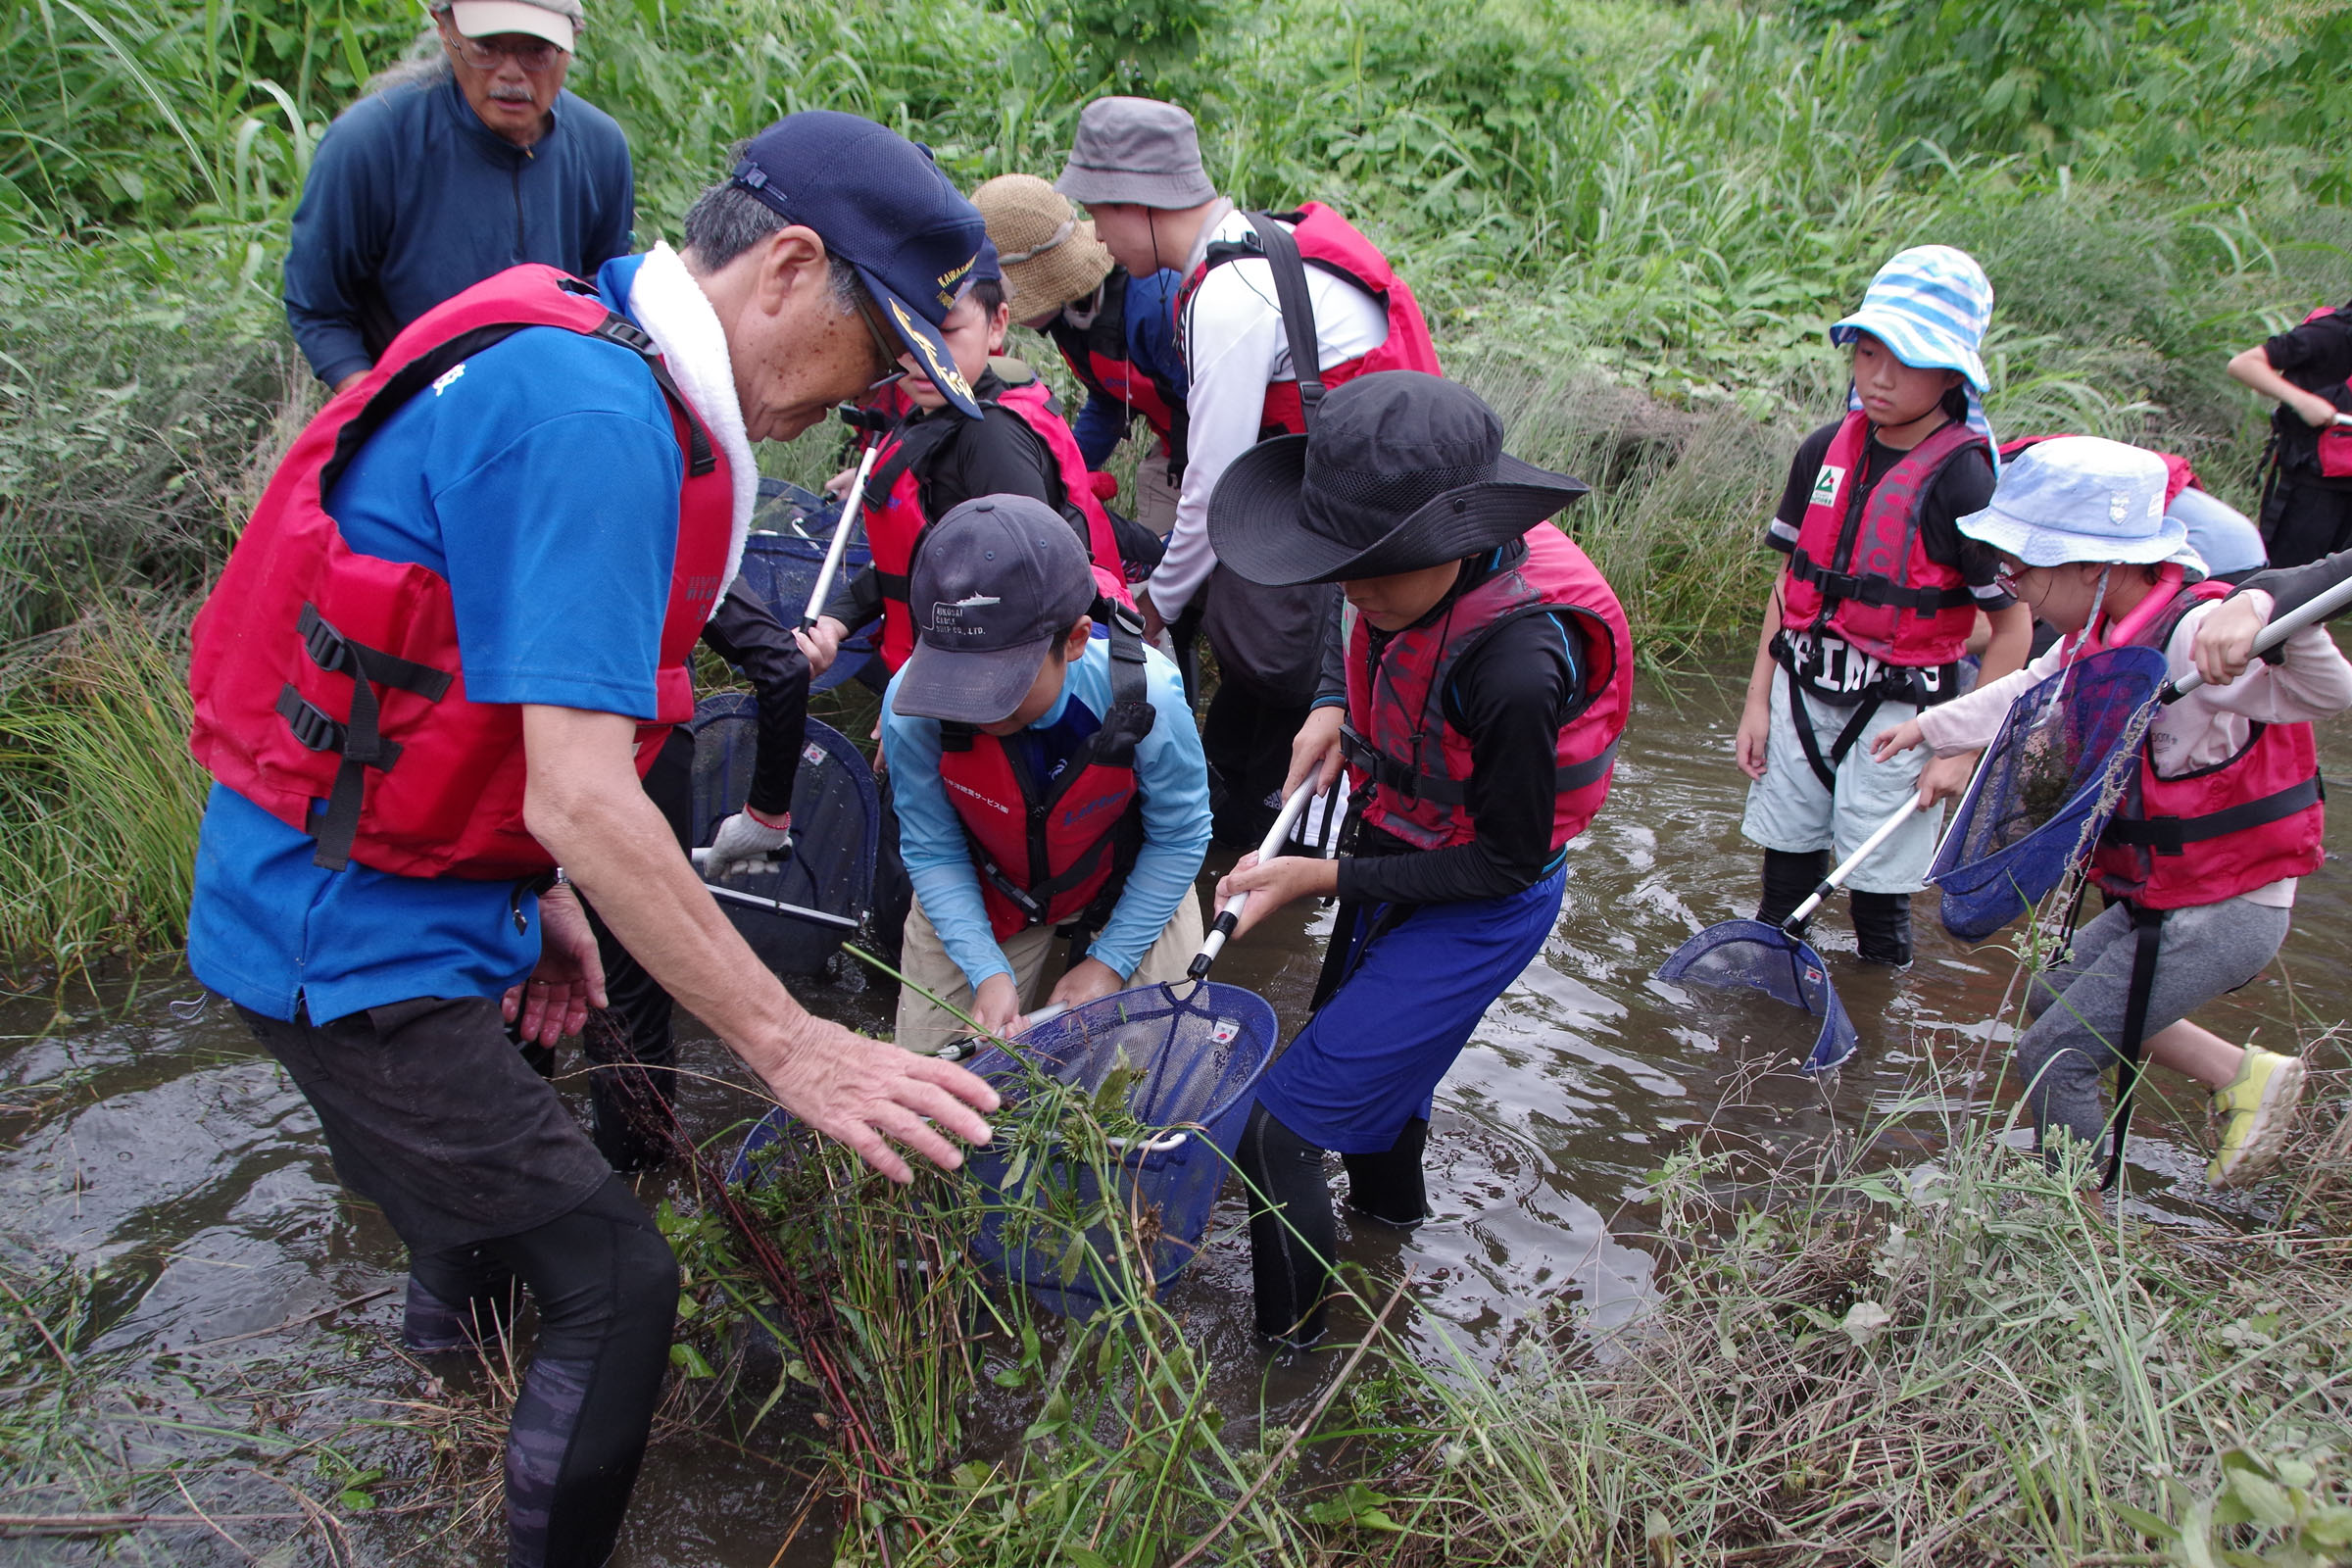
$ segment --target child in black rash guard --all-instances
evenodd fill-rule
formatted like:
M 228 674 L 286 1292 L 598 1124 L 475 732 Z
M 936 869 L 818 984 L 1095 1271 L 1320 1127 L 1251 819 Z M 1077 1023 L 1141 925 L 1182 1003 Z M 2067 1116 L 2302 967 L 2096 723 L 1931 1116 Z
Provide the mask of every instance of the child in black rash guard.
M 1336 1228 L 1321 1163 L 1328 1149 L 1343 1153 L 1357 1213 L 1407 1228 L 1427 1214 L 1421 1159 L 1435 1090 L 1488 1008 L 1538 954 L 1555 926 L 1565 891 L 1565 847 L 1602 805 L 1631 697 L 1631 641 L 1622 608 L 1592 563 L 1548 518 L 1585 491 L 1581 483 L 1503 456 L 1499 420 L 1467 389 L 1419 371 L 1367 374 L 1331 392 L 1310 434 L 1261 443 L 1228 468 L 1210 502 L 1208 529 L 1219 559 L 1245 578 L 1271 585 L 1339 581 L 1354 622 L 1295 745 L 1287 788 L 1350 767 L 1354 811 L 1340 859 L 1245 857 L 1218 892 L 1250 891 L 1243 927 L 1296 897 L 1336 894 L 1343 902 L 1311 1020 L 1265 1075 L 1238 1157 L 1264 1203 L 1251 1225 L 1257 1329 L 1290 1346 L 1309 1345 L 1323 1333 Z

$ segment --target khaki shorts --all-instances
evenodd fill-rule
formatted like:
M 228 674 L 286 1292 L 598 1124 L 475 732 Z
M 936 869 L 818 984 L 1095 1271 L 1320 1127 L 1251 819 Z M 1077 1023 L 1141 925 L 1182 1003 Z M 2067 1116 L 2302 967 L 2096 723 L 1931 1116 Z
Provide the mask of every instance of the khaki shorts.
M 1169 455 L 1165 443 L 1155 441 L 1151 451 L 1140 458 L 1137 465 L 1132 500 L 1134 520 L 1164 540 L 1175 525 L 1179 491 L 1177 483 L 1168 478 Z
M 935 1054 L 946 1045 L 972 1033 L 960 1020 L 919 995 L 917 986 L 968 1014 L 974 992 L 962 971 L 948 955 L 918 899 L 912 903 L 905 928 L 901 971 L 909 983 L 901 987 L 896 1023 L 897 1044 L 924 1054 Z M 1021 930 L 998 944 L 1012 970 L 1024 1014 L 1042 1004 L 1067 968 L 1059 959 L 1067 945 L 1050 925 Z M 1186 897 L 1126 983 L 1135 986 L 1182 980 L 1205 935 L 1197 893 Z
M 1857 848 L 1898 806 L 1915 797 L 1918 778 L 1933 754 L 1923 745 L 1880 764 L 1869 757 L 1875 736 L 1917 715 L 1918 708 L 1901 702 L 1882 702 L 1861 737 L 1835 770 L 1836 790 L 1825 789 L 1807 761 L 1795 729 L 1788 676 L 1785 669 L 1775 671 L 1765 777 L 1751 784 L 1742 823 L 1743 836 L 1769 850 L 1801 853 L 1830 849 L 1838 861 Z M 1885 894 L 1920 892 L 1934 858 L 1945 807 L 1940 804 L 1910 818 L 1860 866 L 1845 885 L 1849 891 Z M 1817 745 L 1825 760 L 1854 710 L 1799 696 L 1811 717 Z

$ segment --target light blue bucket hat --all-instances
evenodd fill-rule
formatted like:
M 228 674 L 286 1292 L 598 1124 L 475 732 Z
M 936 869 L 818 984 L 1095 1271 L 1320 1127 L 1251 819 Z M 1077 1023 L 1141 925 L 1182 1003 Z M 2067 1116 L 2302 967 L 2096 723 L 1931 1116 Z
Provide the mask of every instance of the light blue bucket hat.
M 2037 442 L 2005 465 L 1987 508 L 1957 519 L 1960 531 L 2031 566 L 2054 566 L 2074 563 L 2155 564 L 2178 559 L 2187 565 L 2198 559 L 2186 551 L 2186 524 L 2166 510 L 2167 471 L 2160 458 L 2143 449 L 2096 437 L 2067 436 Z

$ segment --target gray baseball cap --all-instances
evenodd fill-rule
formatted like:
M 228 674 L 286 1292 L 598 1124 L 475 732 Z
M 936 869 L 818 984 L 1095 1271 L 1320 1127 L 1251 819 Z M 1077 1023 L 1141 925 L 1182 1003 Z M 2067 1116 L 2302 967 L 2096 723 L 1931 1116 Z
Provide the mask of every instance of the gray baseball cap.
M 1098 591 L 1087 556 L 1069 521 L 1050 506 L 1029 497 L 1001 495 L 972 499 L 954 508 L 924 534 L 911 566 L 908 604 L 918 643 L 895 682 L 891 709 L 896 714 L 979 725 L 1001 722 L 1018 710 L 1054 644 L 1094 606 Z
M 1079 203 L 1132 203 L 1167 210 L 1186 210 L 1214 200 L 1218 194 L 1202 167 L 1194 118 L 1179 106 L 1146 98 L 1113 96 L 1095 100 L 1082 111 L 1069 160 L 1054 188 Z

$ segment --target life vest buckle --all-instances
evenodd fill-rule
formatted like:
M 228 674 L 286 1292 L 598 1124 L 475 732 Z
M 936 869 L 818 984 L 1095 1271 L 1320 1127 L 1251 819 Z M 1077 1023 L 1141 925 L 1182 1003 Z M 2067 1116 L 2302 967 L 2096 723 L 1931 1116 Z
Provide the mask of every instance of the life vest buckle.
M 281 690 L 276 707 L 297 742 L 311 752 L 342 755 L 347 741 L 347 728 L 302 697 L 293 684 L 287 683 Z

